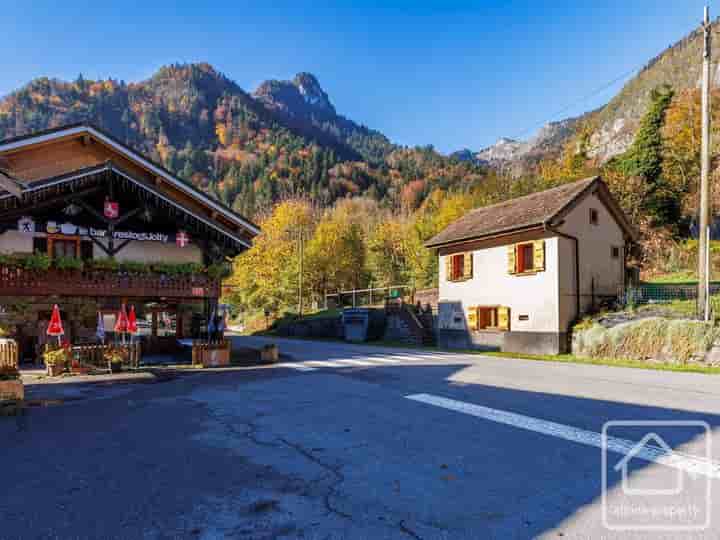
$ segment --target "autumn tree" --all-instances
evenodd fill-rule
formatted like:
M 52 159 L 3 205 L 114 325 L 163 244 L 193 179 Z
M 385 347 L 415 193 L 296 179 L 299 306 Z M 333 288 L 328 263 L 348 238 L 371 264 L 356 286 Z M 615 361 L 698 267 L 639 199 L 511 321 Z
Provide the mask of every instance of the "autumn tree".
M 298 235 L 301 230 L 311 235 L 314 224 L 314 209 L 307 200 L 297 199 L 282 202 L 275 206 L 271 214 L 260 223 L 261 232 L 255 239 L 252 247 L 234 260 L 233 273 L 226 283 L 234 288 L 229 300 L 247 310 L 269 310 L 275 314 L 283 310 L 294 310 L 297 305 L 299 285 L 299 249 Z

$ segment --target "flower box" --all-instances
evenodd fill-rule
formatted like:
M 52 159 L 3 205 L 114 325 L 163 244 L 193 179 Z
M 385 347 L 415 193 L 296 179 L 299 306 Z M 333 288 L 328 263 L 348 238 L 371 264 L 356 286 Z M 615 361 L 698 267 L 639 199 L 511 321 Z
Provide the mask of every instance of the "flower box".
M 52 377 L 60 375 L 66 371 L 65 364 L 46 364 L 46 371 L 47 375 Z
M 229 341 L 225 340 L 217 343 L 197 342 L 193 343 L 192 356 L 194 365 L 201 365 L 204 367 L 221 367 L 230 365 L 230 355 L 231 347 Z

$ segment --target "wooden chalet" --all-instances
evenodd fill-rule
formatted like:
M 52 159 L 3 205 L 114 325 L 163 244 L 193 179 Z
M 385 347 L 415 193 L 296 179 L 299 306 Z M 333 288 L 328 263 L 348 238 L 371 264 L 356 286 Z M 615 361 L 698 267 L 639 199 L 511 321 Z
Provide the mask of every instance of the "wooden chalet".
M 22 359 L 34 359 L 45 340 L 44 332 L 53 304 L 57 303 L 62 310 L 67 338 L 74 343 L 93 340 L 101 312 L 107 331 L 111 334 L 115 315 L 122 302 L 136 306 L 141 338 L 147 351 L 172 350 L 179 338 L 198 337 L 220 295 L 220 270 L 229 258 L 249 247 L 259 227 L 94 126 L 82 124 L 58 128 L 0 142 L 0 326 L 9 326 L 20 344 Z

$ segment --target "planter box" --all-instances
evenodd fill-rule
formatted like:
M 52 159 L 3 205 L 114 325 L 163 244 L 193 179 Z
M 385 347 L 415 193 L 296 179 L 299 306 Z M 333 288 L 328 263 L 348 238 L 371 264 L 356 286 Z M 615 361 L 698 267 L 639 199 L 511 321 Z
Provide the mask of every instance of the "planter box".
M 201 365 L 204 367 L 213 367 L 230 366 L 230 361 L 231 345 L 229 341 L 207 342 L 197 341 L 193 343 L 192 352 L 192 361 L 193 365 Z
M 261 350 L 261 361 L 264 363 L 274 363 L 278 362 L 279 358 L 279 349 L 277 345 L 265 345 Z
M 110 362 L 108 363 L 111 374 L 112 373 L 118 373 L 122 372 L 122 363 L 120 362 Z
M 201 359 L 201 364 L 205 367 L 211 367 L 228 366 L 230 363 L 230 349 L 208 349 L 203 351 L 200 353 Z
M 22 380 L 9 380 L 5 381 L 0 381 L 0 402 L 5 401 L 18 401 L 24 399 L 24 386 Z
M 48 376 L 56 376 L 60 375 L 66 371 L 66 369 L 65 365 L 61 364 L 55 364 L 53 365 L 47 365 L 46 368 L 46 372 Z

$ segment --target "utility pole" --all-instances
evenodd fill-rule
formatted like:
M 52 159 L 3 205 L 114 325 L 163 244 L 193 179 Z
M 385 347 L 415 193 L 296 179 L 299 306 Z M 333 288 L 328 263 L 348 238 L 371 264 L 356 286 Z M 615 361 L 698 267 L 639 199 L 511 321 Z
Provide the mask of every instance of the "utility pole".
M 709 8 L 707 5 L 704 10 L 704 19 L 703 23 L 704 37 L 703 65 L 702 70 L 702 129 L 700 201 L 700 220 L 698 234 L 699 245 L 698 262 L 698 313 L 707 320 L 709 316 L 708 310 L 709 300 L 709 268 L 708 261 L 709 249 L 708 232 L 710 223 L 710 183 L 709 179 L 710 169 L 710 76 L 711 54 L 711 29 L 709 13 Z

